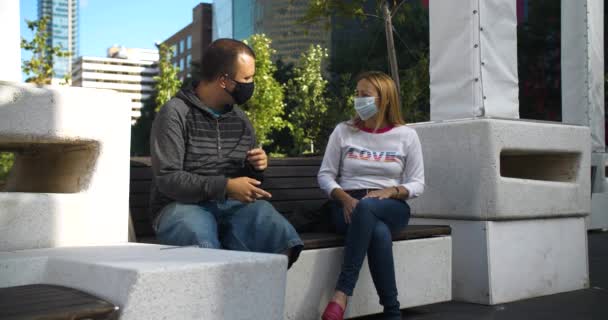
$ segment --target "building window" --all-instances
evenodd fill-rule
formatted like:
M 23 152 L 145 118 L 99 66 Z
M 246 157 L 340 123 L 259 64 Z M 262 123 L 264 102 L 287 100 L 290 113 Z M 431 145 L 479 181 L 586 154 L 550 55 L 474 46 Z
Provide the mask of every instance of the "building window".
M 189 35 L 187 37 L 187 49 L 190 50 L 192 46 L 192 37 L 193 36 Z
M 180 42 L 180 52 L 182 55 L 185 51 L 185 41 L 183 38 Z
M 191 55 L 189 54 L 187 55 L 186 66 L 187 68 L 191 68 Z
M 173 52 L 173 57 L 176 57 L 179 53 L 177 49 L 178 49 L 177 46 L 178 45 L 174 45 L 171 47 Z
M 180 71 L 183 71 L 184 69 L 184 58 L 180 59 Z

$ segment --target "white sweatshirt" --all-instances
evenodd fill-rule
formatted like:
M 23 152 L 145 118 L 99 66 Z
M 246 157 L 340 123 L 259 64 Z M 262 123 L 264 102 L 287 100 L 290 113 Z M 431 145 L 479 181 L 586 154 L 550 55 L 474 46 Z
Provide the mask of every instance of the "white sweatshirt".
M 424 190 L 424 171 L 423 160 L 420 142 L 417 133 L 413 129 L 406 126 L 399 126 L 374 133 L 368 130 L 359 129 L 343 121 L 336 127 L 330 137 L 318 176 L 318 182 L 321 188 L 330 196 L 333 189 L 341 187 L 345 190 L 362 189 L 378 189 L 402 185 L 409 191 L 408 200 L 422 194 Z

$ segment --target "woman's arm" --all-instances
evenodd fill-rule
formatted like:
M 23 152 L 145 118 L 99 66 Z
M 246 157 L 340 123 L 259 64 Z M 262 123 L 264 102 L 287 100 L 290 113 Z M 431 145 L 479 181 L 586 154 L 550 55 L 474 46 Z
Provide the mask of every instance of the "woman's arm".
M 342 189 L 340 185 L 337 183 L 336 178 L 339 172 L 342 153 L 341 150 L 341 141 L 339 130 L 339 124 L 331 134 L 326 148 L 321 166 L 317 176 L 320 187 L 331 199 L 336 189 Z
M 411 199 L 420 196 L 424 191 L 425 185 L 424 166 L 421 145 L 417 133 L 414 131 L 413 137 L 407 146 L 406 163 L 402 179 L 402 183 L 399 188 L 403 193 L 404 195 L 402 199 Z

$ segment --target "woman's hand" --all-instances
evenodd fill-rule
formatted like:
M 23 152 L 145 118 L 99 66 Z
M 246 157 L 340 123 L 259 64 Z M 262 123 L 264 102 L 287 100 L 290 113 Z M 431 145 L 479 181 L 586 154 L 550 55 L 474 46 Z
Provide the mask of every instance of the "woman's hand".
M 364 198 L 376 198 L 381 200 L 383 199 L 396 198 L 399 194 L 396 188 L 394 187 L 388 187 L 390 188 L 386 188 L 378 190 L 374 190 L 368 193 Z
M 343 207 L 343 211 L 344 217 L 346 224 L 350 224 L 351 222 L 351 217 L 354 209 L 360 201 L 352 197 L 348 196 L 341 200 Z

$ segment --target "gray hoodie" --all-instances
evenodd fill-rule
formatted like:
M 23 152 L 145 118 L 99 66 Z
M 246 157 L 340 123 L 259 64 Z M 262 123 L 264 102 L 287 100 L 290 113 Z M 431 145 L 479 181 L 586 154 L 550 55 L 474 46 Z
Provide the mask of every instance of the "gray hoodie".
M 182 90 L 162 107 L 154 121 L 151 132 L 151 158 L 154 178 L 151 193 L 151 216 L 154 226 L 156 226 L 160 210 L 170 202 L 197 203 L 209 201 L 224 201 L 226 197 L 226 186 L 228 178 L 248 176 L 259 180 L 263 180 L 263 173 L 255 170 L 246 159 L 247 151 L 256 146 L 255 132 L 245 113 L 236 106 L 226 106 L 225 112 L 220 115 L 214 114 L 209 107 L 203 104 L 190 87 Z

